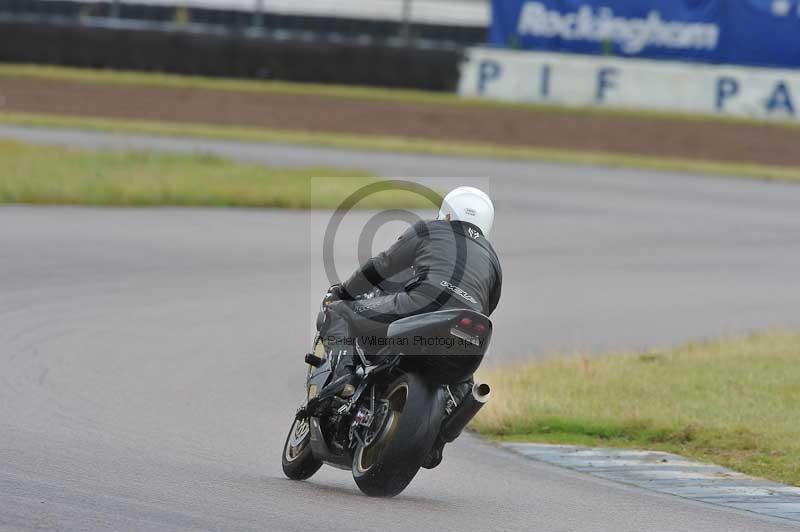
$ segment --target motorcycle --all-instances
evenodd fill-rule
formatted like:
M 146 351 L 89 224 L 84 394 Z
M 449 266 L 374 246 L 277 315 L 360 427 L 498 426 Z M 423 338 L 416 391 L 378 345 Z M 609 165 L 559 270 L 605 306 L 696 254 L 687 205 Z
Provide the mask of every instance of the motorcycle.
M 296 414 L 283 448 L 282 465 L 286 477 L 295 480 L 305 480 L 315 474 L 323 464 L 350 471 L 359 489 L 369 496 L 392 497 L 402 493 L 422 467 L 432 469 L 442 461 L 442 447 L 456 438 L 489 399 L 491 390 L 486 383 L 472 383 L 472 375 L 482 361 L 492 336 L 492 324 L 488 317 L 474 311 L 459 309 L 442 310 L 401 319 L 390 324 L 385 338 L 370 342 L 357 338 L 353 345 L 357 360 L 355 383 L 348 379 L 332 382 L 335 362 L 325 348 L 322 333 L 328 310 L 323 302 L 312 351 L 304 358 L 309 367 L 306 385 L 307 398 Z

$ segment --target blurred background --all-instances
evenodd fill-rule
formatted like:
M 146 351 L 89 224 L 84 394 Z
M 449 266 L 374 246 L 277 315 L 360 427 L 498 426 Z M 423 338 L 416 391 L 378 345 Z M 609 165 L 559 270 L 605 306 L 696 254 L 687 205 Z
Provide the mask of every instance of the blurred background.
M 601 93 L 591 84 L 590 98 L 570 99 L 563 89 L 551 89 L 560 73 L 544 72 L 530 80 L 496 57 L 476 59 L 476 48 L 677 61 L 687 63 L 794 69 L 800 65 L 800 5 L 794 0 L 692 1 L 570 0 L 309 0 L 138 0 L 134 1 L 0 0 L 0 61 L 179 73 L 185 74 L 424 89 L 511 100 L 593 105 L 606 102 L 606 88 L 619 83 L 605 75 Z M 632 102 L 630 95 L 611 102 L 612 106 L 643 107 L 687 111 L 729 112 L 730 97 L 745 95 L 739 75 L 751 76 L 745 85 L 759 87 L 733 114 L 753 115 L 752 107 L 765 107 L 768 115 L 795 116 L 790 71 L 761 82 L 748 72 L 718 72 L 699 89 L 680 77 L 702 72 L 682 67 L 658 79 L 660 85 L 678 83 L 668 89 L 653 83 L 640 85 L 651 72 L 637 68 L 626 77 L 638 79 L 627 85 L 659 101 Z M 493 81 L 502 75 L 520 87 L 487 93 L 488 81 Z M 558 55 L 532 66 L 569 65 L 570 56 Z M 681 97 L 687 101 L 673 106 L 672 100 Z M 585 83 L 570 79 L 572 85 Z

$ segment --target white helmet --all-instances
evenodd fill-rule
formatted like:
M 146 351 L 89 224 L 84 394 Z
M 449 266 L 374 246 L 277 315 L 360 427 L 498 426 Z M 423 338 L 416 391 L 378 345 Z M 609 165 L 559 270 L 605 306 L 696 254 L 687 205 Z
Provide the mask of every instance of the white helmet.
M 485 237 L 488 237 L 493 225 L 494 217 L 494 206 L 489 196 L 485 192 L 473 187 L 463 186 L 454 189 L 445 196 L 437 219 L 443 220 L 460 221 L 471 223 L 479 228 Z

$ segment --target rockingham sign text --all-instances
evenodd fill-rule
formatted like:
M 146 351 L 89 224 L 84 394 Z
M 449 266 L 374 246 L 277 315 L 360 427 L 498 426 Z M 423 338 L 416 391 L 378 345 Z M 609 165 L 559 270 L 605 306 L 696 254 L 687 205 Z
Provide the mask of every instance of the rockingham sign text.
M 575 12 L 562 13 L 556 10 L 550 10 L 545 4 L 538 2 L 527 2 L 522 7 L 517 26 L 517 35 L 550 38 L 558 37 L 567 41 L 611 42 L 617 44 L 626 54 L 637 54 L 651 46 L 687 50 L 715 50 L 718 44 L 720 31 L 718 24 L 665 21 L 659 11 L 650 10 L 645 18 L 630 18 L 615 16 L 613 9 L 609 7 L 600 7 L 596 9 L 588 5 L 583 5 Z

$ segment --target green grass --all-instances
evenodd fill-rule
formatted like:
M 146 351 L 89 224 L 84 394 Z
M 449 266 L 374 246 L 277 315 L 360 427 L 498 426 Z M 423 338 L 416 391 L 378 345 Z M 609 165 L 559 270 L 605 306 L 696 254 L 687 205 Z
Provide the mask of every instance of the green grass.
M 365 174 L 320 168 L 286 169 L 235 163 L 212 156 L 196 155 L 166 155 L 146 153 L 94 152 L 36 146 L 15 142 L 0 141 L 0 203 L 125 206 L 220 206 L 288 208 L 296 209 L 319 208 L 336 208 L 352 191 L 379 180 Z M 413 192 L 384 191 L 370 196 L 358 204 L 357 208 L 432 208 L 427 200 Z
M 492 385 L 494 397 L 473 423 L 472 427 L 484 434 L 506 440 L 666 450 L 707 462 L 720 464 L 742 472 L 800 486 L 800 333 L 774 331 L 742 338 L 731 338 L 715 342 L 692 344 L 676 349 L 635 354 L 621 354 L 598 357 L 572 357 L 553 359 L 542 363 L 484 372 L 481 377 Z
M 288 82 L 282 81 L 216 78 L 157 73 L 74 68 L 69 67 L 0 63 L 0 78 L 49 80 L 73 82 L 170 88 L 183 88 L 271 94 L 282 94 L 381 101 L 428 105 L 440 105 L 526 110 L 533 112 L 577 116 L 604 116 L 686 121 L 695 122 L 715 122 L 773 127 L 797 128 L 799 124 L 792 122 L 769 122 L 741 117 L 700 115 L 695 114 L 645 110 L 634 110 L 618 108 L 574 107 L 518 102 L 509 102 L 486 99 L 461 97 L 455 94 L 416 90 Z
M 568 164 L 630 168 L 655 171 L 692 173 L 796 183 L 800 181 L 800 168 L 742 163 L 731 163 L 673 158 L 659 158 L 624 154 L 516 147 L 479 143 L 451 142 L 384 136 L 370 136 L 264 129 L 260 128 L 110 119 L 0 112 L 0 123 L 53 128 L 74 128 L 106 132 L 188 137 L 197 137 L 230 140 L 300 144 L 346 149 L 416 153 L 446 156 L 481 157 L 503 159 L 556 162 Z

